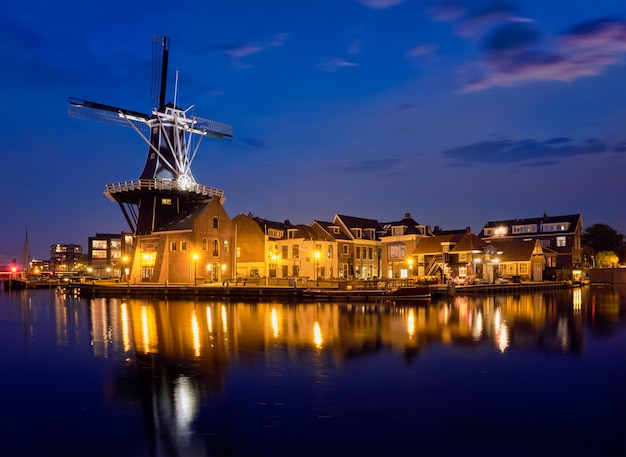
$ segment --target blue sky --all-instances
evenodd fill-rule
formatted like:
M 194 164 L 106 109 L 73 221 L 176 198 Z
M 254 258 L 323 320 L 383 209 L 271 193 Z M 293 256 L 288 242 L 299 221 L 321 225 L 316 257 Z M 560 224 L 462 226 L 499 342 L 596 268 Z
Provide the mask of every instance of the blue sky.
M 490 220 L 582 213 L 585 226 L 603 222 L 626 234 L 626 2 L 614 0 L 434 1 L 400 0 L 271 0 L 52 2 L 28 0 L 4 4 L 0 24 L 5 36 L 0 47 L 0 167 L 4 190 L 0 205 L 0 261 L 20 257 L 27 226 L 32 256 L 47 259 L 51 243 L 87 244 L 89 235 L 129 230 L 119 208 L 102 194 L 107 183 L 139 178 L 147 148 L 133 129 L 67 118 L 67 99 L 71 96 L 144 112 L 149 111 L 152 33 L 171 37 L 168 100 L 172 101 L 174 74 L 179 71 L 179 104 L 184 108 L 194 105 L 194 114 L 234 125 L 234 141 L 203 140 L 192 169 L 197 182 L 225 190 L 225 207 L 230 216 L 250 212 L 264 218 L 310 224 L 314 219 L 331 220 L 335 213 L 388 221 L 401 219 L 407 211 L 420 223 L 450 229 L 469 227 L 476 233 Z

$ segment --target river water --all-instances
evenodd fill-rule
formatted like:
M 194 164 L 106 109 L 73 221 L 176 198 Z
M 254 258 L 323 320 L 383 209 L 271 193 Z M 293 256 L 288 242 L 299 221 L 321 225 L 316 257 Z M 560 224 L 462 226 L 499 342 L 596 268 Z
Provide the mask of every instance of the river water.
M 50 290 L 0 291 L 0 456 L 7 456 L 551 456 L 626 456 L 626 285 L 606 285 L 513 296 L 462 296 L 418 304 L 305 303 L 301 304 L 125 299 L 85 299 L 61 296 Z

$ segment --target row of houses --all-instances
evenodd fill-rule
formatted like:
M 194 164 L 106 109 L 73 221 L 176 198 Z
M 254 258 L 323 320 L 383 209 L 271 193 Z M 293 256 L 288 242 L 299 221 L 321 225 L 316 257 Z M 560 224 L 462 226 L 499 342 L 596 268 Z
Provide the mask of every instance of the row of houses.
M 373 219 L 335 214 L 331 221 L 314 220 L 310 225 L 273 221 L 248 214 L 229 217 L 218 198 L 184 217 L 147 235 L 117 234 L 97 234 L 89 239 L 89 260 L 95 274 L 103 277 L 108 270 L 133 283 L 200 283 L 229 280 L 292 279 L 303 281 L 333 279 L 421 278 L 432 281 L 453 278 L 459 281 L 470 281 L 477 278 L 491 280 L 497 277 L 539 280 L 552 278 L 557 270 L 569 270 L 581 266 L 581 244 L 582 218 L 580 214 L 487 222 L 478 235 L 468 227 L 462 230 L 443 230 L 418 223 L 409 212 L 396 221 L 383 222 Z

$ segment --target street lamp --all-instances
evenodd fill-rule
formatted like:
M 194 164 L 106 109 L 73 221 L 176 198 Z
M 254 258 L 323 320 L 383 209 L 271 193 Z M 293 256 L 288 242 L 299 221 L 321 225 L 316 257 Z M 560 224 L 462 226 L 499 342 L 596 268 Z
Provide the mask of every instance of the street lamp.
M 199 257 L 200 256 L 196 253 L 193 254 L 194 266 L 194 286 L 198 285 L 197 284 L 197 262 Z
M 319 286 L 318 263 L 319 264 L 320 253 L 319 251 L 315 251 L 314 253 L 315 261 L 315 270 L 316 282 L 316 286 Z
M 130 280 L 129 279 L 128 276 L 129 272 L 127 267 L 128 257 L 129 256 L 123 256 L 122 260 L 123 264 L 124 273 L 126 281 Z M 121 273 L 120 271 L 120 277 L 122 274 Z

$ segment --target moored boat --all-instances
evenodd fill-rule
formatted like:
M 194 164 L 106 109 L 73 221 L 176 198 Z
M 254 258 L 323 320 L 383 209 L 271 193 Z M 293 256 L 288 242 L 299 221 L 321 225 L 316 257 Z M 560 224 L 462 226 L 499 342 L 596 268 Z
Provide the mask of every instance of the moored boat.
M 387 296 L 395 300 L 421 299 L 422 300 L 431 298 L 431 291 L 428 286 L 414 285 L 409 286 L 402 286 L 390 289 L 387 294 Z

